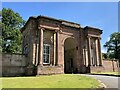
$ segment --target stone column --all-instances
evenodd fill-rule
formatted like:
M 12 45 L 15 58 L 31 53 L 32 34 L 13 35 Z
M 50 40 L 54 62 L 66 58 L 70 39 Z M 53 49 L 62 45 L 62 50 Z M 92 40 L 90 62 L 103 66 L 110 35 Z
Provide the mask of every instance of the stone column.
M 98 38 L 98 50 L 99 62 L 99 66 L 102 66 L 102 58 L 101 51 L 101 47 L 100 38 Z
M 39 41 L 40 49 L 39 47 L 40 51 L 40 65 L 43 65 L 43 28 L 41 28 L 40 31 L 40 43 Z
M 36 67 L 39 63 L 39 28 L 36 32 L 36 58 L 35 56 L 36 60 L 35 58 L 36 62 L 35 65 L 36 63 Z
M 88 66 L 91 66 L 91 37 L 88 36 L 88 40 L 87 38 L 88 42 L 87 45 L 88 43 Z
M 58 49 L 59 51 L 59 31 L 57 31 L 56 36 L 56 60 L 55 65 L 58 65 L 59 54 Z
M 33 55 L 32 61 L 33 59 L 33 64 L 36 65 L 36 45 L 34 41 L 32 48 L 33 46 L 32 50 L 33 52 L 32 56 Z
M 85 50 L 85 54 L 86 62 L 86 66 L 88 66 L 88 52 L 86 48 Z
M 54 66 L 56 63 L 56 31 L 54 34 Z
M 39 47 L 38 43 L 36 43 L 36 67 L 38 64 L 38 51 Z
M 84 64 L 86 67 L 86 51 L 84 46 L 83 53 Z
M 95 65 L 97 66 L 99 62 L 98 61 L 98 48 L 97 39 L 95 39 Z
M 88 44 L 86 39 L 85 44 L 85 56 L 86 62 L 86 66 L 88 66 L 88 46 L 87 48 Z

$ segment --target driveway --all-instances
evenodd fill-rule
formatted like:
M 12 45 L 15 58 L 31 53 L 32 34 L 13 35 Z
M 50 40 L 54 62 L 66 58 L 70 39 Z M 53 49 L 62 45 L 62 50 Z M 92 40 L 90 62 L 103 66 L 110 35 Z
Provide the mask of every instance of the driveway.
M 120 89 L 120 77 L 110 76 L 96 75 L 82 74 L 81 75 L 92 77 L 98 80 L 99 80 L 106 85 L 106 88 L 118 88 L 119 87 Z M 118 82 L 119 82 L 119 83 L 118 84 Z

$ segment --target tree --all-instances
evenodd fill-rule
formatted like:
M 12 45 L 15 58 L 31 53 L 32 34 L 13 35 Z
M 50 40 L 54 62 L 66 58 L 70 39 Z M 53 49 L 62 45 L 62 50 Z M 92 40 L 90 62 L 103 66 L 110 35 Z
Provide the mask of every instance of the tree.
M 1 22 L 2 26 L 2 52 L 9 53 L 21 53 L 22 48 L 21 50 L 22 39 L 22 35 L 20 31 L 21 27 L 24 25 L 24 21 L 25 22 L 19 14 L 20 13 L 15 13 L 12 9 L 8 8 L 9 9 L 3 8 L 2 11 L 2 24 Z
M 0 54 L 2 51 L 2 31 L 0 31 Z M 0 11 L 0 30 L 2 30 L 2 24 L 1 19 L 2 15 L 2 11 Z
M 107 59 L 108 58 L 106 53 L 102 53 L 102 59 Z
M 104 47 L 108 48 L 107 49 L 107 53 L 109 58 L 113 58 L 118 59 L 120 60 L 120 32 L 116 32 L 110 35 L 110 40 L 105 43 Z

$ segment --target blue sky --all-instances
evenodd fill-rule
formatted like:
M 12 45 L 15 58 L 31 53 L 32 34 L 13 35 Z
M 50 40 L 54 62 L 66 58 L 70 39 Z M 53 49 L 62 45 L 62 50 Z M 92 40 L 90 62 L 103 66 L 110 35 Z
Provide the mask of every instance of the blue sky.
M 23 2 L 9 2 L 5 3 L 6 2 L 2 3 L 2 7 L 9 8 L 10 8 L 14 11 L 19 13 L 23 18 L 25 20 L 26 20 L 31 16 L 45 15 L 50 17 L 59 18 L 57 19 L 62 19 L 78 23 L 83 27 L 88 26 L 96 27 L 102 29 L 103 31 L 101 42 L 102 46 L 102 52 L 106 52 L 107 51 L 103 48 L 103 44 L 109 39 L 110 34 L 114 32 L 118 32 L 118 3 L 116 2 L 77 2 L 73 3 L 63 2 L 25 2 L 27 3 Z

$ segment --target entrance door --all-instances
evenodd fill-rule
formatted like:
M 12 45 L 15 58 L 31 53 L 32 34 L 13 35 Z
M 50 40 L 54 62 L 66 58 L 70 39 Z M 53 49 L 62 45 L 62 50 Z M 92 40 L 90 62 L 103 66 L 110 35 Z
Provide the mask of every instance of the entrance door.
M 76 55 L 77 51 L 76 44 L 74 38 L 67 38 L 64 43 L 64 73 L 74 73 L 76 69 L 76 61 L 77 53 Z

